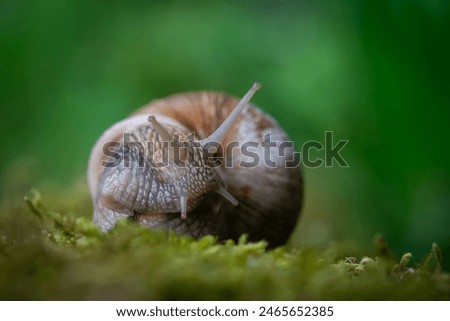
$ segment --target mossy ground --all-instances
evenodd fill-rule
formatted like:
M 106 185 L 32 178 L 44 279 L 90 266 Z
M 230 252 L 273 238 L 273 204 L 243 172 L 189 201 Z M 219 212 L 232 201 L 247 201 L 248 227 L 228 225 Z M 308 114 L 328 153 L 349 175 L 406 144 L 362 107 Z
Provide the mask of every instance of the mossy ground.
M 450 275 L 443 271 L 442 260 L 438 246 L 433 245 L 429 254 L 421 264 L 411 266 L 409 253 L 396 260 L 381 238 L 377 243 L 378 257 L 350 257 L 344 249 L 346 245 L 334 244 L 325 249 L 309 246 L 289 246 L 268 250 L 265 242 L 247 243 L 244 235 L 237 243 L 230 241 L 219 243 L 211 236 L 196 240 L 162 231 L 152 231 L 128 221 L 121 221 L 110 233 L 102 233 L 93 225 L 88 217 L 67 213 L 63 214 L 49 210 L 44 206 L 39 193 L 31 192 L 23 203 L 3 209 L 0 222 L 0 299 L 8 300 L 213 300 L 450 300 Z

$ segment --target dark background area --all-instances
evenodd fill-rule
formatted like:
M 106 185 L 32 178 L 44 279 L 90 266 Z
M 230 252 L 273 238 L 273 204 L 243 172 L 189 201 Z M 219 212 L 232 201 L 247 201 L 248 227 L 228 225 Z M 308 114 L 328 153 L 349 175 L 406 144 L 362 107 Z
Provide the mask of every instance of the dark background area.
M 450 255 L 450 177 L 449 173 L 450 101 L 450 2 L 446 1 L 209 1 L 64 1 L 44 0 L 38 1 L 0 0 L 0 133 L 3 145 L 0 154 L 0 191 L 3 202 L 21 198 L 31 187 L 68 186 L 80 181 L 85 184 L 85 172 L 90 149 L 104 129 L 153 99 L 182 91 L 217 90 L 241 97 L 255 80 L 264 85 L 252 101 L 274 116 L 294 140 L 298 150 L 308 140 L 324 141 L 325 131 L 333 131 L 335 139 L 350 140 L 341 153 L 351 167 L 306 169 L 306 198 L 302 220 L 292 239 L 293 244 L 304 242 L 324 246 L 335 240 L 350 240 L 368 249 L 376 232 L 383 234 L 396 252 L 411 251 L 417 259 L 422 259 L 433 241 L 440 245 L 448 263 Z M 91 208 L 77 215 L 89 216 Z M 71 195 L 75 203 L 80 195 Z

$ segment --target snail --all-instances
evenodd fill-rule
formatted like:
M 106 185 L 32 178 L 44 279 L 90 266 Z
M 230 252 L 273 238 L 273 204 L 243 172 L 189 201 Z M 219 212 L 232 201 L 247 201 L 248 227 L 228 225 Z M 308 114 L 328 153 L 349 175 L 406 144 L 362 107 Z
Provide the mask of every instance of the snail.
M 168 229 L 197 238 L 210 234 L 221 240 L 236 239 L 245 233 L 250 241 L 264 240 L 272 247 L 285 244 L 295 226 L 300 213 L 303 194 L 303 177 L 299 167 L 285 165 L 295 157 L 293 145 L 285 144 L 281 154 L 278 149 L 288 138 L 285 132 L 271 116 L 248 102 L 261 85 L 256 82 L 241 100 L 222 93 L 210 92 L 184 93 L 153 101 L 105 131 L 93 147 L 88 164 L 88 183 L 94 207 L 93 222 L 105 232 L 112 228 L 120 218 L 129 218 L 153 229 Z M 269 134 L 272 150 L 262 146 Z M 263 161 L 263 157 L 270 158 L 270 162 Z

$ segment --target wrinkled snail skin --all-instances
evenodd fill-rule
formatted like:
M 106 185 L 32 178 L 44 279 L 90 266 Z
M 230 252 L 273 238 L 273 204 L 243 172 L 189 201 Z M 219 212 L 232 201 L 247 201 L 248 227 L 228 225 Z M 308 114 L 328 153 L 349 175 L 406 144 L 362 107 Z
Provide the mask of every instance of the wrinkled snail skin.
M 104 231 L 112 229 L 120 218 L 131 218 L 153 229 L 168 229 L 197 238 L 209 234 L 216 236 L 221 240 L 238 239 L 241 234 L 246 233 L 250 241 L 266 240 L 271 247 L 284 244 L 293 230 L 299 217 L 303 194 L 303 179 L 299 167 L 287 168 L 286 163 L 294 158 L 294 148 L 285 148 L 283 157 L 273 152 L 270 159 L 277 164 L 271 168 L 263 162 L 264 150 L 261 146 L 249 149 L 259 155 L 261 161 L 255 167 L 242 167 L 239 162 L 250 160 L 234 147 L 231 154 L 226 148 L 217 150 L 217 155 L 228 161 L 232 166 L 213 168 L 209 166 L 201 149 L 188 149 L 186 153 L 187 165 L 183 168 L 169 162 L 169 166 L 155 167 L 153 162 L 168 156 L 164 143 L 169 136 L 180 135 L 179 141 L 193 140 L 191 133 L 195 133 L 195 139 L 203 143 L 212 137 L 219 138 L 223 147 L 233 142 L 262 142 L 267 133 L 271 133 L 271 138 L 277 145 L 289 140 L 285 132 L 272 117 L 255 106 L 245 103 L 232 123 L 230 115 L 240 101 L 226 94 L 210 92 L 180 94 L 153 101 L 122 121 L 115 124 L 102 135 L 92 150 L 88 168 L 88 180 L 90 192 L 94 203 L 94 222 Z M 109 142 L 120 142 L 122 156 L 127 154 L 129 166 L 124 166 L 124 160 L 116 167 L 104 167 L 101 162 L 108 159 L 103 152 L 103 146 Z M 143 159 L 139 149 L 131 144 L 140 141 L 145 147 L 149 141 L 154 143 L 154 151 Z M 130 138 L 128 144 L 124 144 L 123 133 L 128 133 Z M 219 133 L 225 125 L 221 126 L 228 118 L 226 131 Z

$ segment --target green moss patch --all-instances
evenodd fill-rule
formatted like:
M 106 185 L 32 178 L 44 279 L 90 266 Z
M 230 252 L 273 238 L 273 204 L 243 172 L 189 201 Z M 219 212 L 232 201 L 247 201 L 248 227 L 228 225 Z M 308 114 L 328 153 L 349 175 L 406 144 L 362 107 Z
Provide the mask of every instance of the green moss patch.
M 0 230 L 0 299 L 7 300 L 216 300 L 409 300 L 450 300 L 450 275 L 444 271 L 439 247 L 434 244 L 428 256 L 420 264 L 413 266 L 410 262 L 411 254 L 407 253 L 397 260 L 380 238 L 377 242 L 379 257 L 344 257 L 338 243 L 324 250 L 308 246 L 294 247 L 284 247 L 268 250 L 265 242 L 248 243 L 244 235 L 237 243 L 230 241 L 219 243 L 211 236 L 196 240 L 163 231 L 151 231 L 132 222 L 122 221 L 108 233 L 102 233 L 88 218 L 54 212 L 45 208 L 38 193 L 34 190 L 26 198 L 27 206 L 18 206 L 1 215 Z

